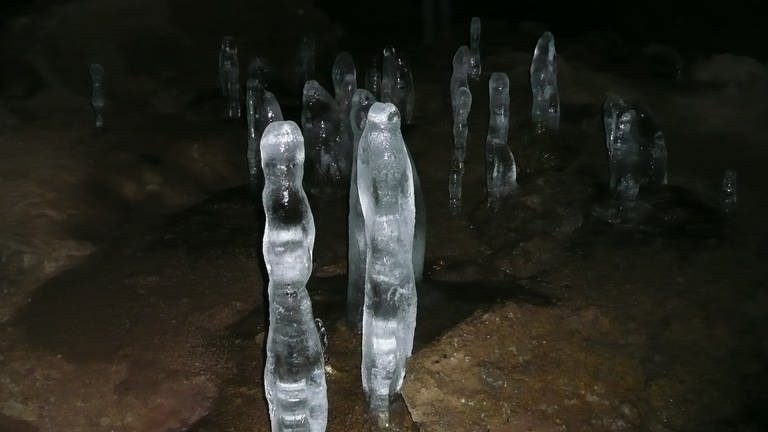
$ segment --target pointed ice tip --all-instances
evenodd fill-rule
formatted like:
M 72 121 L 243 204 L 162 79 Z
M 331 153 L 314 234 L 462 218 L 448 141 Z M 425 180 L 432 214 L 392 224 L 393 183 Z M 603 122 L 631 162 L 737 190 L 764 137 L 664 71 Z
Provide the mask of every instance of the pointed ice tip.
M 400 113 L 394 104 L 390 103 L 375 102 L 371 107 L 368 114 L 367 123 L 383 128 L 395 127 L 400 128 Z
M 269 124 L 265 129 L 260 143 L 262 160 L 262 165 L 266 167 L 266 164 L 288 160 L 293 160 L 299 163 L 303 163 L 304 159 L 304 141 L 302 133 L 300 129 L 296 123 L 292 121 L 276 121 Z
M 387 45 L 383 50 L 383 54 L 385 57 L 388 56 L 396 57 L 396 51 L 393 45 Z

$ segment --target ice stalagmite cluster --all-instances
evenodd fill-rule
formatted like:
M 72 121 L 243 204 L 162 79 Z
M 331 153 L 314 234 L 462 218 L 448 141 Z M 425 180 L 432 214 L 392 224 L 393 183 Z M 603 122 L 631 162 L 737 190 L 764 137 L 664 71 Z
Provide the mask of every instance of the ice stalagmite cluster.
M 104 73 L 104 67 L 100 64 L 91 64 L 89 70 L 92 86 L 91 104 L 95 115 L 95 125 L 97 129 L 103 127 L 103 110 L 106 102 L 103 85 Z
M 291 431 L 323 432 L 326 428 L 328 407 L 322 344 L 313 317 L 311 302 L 305 286 L 311 274 L 315 231 L 313 216 L 302 186 L 304 154 L 304 144 L 301 132 L 295 123 L 288 121 L 278 121 L 267 126 L 261 141 L 261 158 L 265 181 L 262 197 L 266 220 L 263 241 L 263 253 L 268 275 L 269 315 L 264 382 L 272 430 L 276 432 Z
M 364 217 L 367 248 L 363 318 L 362 383 L 371 411 L 382 424 L 389 424 L 389 404 L 392 396 L 399 393 L 405 372 L 405 361 L 411 355 L 416 317 L 416 294 L 412 255 L 416 209 L 410 158 L 400 131 L 400 115 L 393 104 L 376 103 L 370 108 L 365 128 L 360 140 L 357 162 L 357 176 L 360 201 Z
M 545 32 L 538 41 L 535 48 L 530 69 L 530 81 L 532 93 L 531 119 L 537 132 L 555 132 L 559 129 L 560 111 L 560 104 L 557 80 L 556 53 L 553 34 L 549 32 Z
M 489 108 L 490 114 L 489 129 L 486 141 L 486 180 L 489 208 L 493 210 L 498 209 L 501 199 L 517 189 L 517 184 L 516 180 L 517 170 L 514 157 L 508 145 L 509 117 L 509 80 L 507 74 L 496 72 L 491 75 L 489 82 Z

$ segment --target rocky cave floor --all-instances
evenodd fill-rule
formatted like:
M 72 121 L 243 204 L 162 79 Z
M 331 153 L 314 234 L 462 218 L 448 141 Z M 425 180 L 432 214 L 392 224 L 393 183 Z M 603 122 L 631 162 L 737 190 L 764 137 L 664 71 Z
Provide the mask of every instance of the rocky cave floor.
M 764 263 L 768 255 L 764 177 L 768 136 L 765 70 L 733 61 L 712 66 L 726 81 L 673 80 L 660 62 L 618 66 L 603 58 L 599 39 L 558 40 L 562 126 L 557 138 L 532 135 L 527 124 L 529 51 L 537 37 L 533 32 L 495 35 L 491 24 L 483 37 L 483 79 L 470 85 L 474 96 L 462 214 L 451 218 L 446 207 L 451 129 L 447 86 L 454 43 L 435 49 L 413 49 L 417 99 L 416 123 L 404 132 L 420 173 L 428 211 L 426 277 L 420 288 L 416 341 L 401 399 L 393 404 L 396 431 L 768 431 L 768 334 L 768 295 Z M 0 98 L 0 203 L 0 295 L 0 431 L 265 431 L 269 429 L 262 382 L 265 312 L 264 278 L 258 259 L 260 204 L 252 199 L 245 184 L 245 125 L 219 118 L 224 105 L 212 89 L 193 94 L 162 93 L 148 105 L 134 101 L 109 101 L 103 130 L 93 130 L 87 95 L 47 90 L 34 97 Z M 329 431 L 369 431 L 360 384 L 359 339 L 343 322 L 346 258 L 345 200 L 318 203 L 311 198 L 317 226 L 314 272 L 309 284 L 316 316 L 323 319 L 328 331 Z M 597 216 L 606 202 L 606 165 L 600 106 L 608 91 L 641 102 L 656 114 L 665 132 L 669 152 L 670 186 L 642 193 L 648 212 L 634 224 L 610 225 Z M 518 161 L 520 190 L 495 214 L 485 209 L 482 147 L 487 129 L 487 77 L 496 70 L 509 73 L 511 84 L 511 147 Z M 720 180 L 726 167 L 739 170 L 739 203 L 735 214 L 725 218 L 718 210 Z M 288 119 L 298 120 L 298 94 L 275 89 Z M 215 84 L 215 55 L 209 66 Z

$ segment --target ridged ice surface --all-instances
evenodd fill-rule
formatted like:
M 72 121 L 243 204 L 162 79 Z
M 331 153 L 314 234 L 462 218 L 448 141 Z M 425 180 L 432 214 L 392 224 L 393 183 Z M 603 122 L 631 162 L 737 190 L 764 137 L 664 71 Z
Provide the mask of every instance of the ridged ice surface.
M 546 31 L 539 39 L 535 48 L 530 69 L 530 80 L 532 96 L 531 119 L 538 132 L 549 131 L 557 131 L 559 127 L 560 111 L 560 104 L 557 80 L 556 53 L 553 34 Z
M 360 141 L 358 157 L 358 188 L 366 229 L 367 255 L 363 317 L 362 382 L 372 412 L 384 423 L 388 422 L 390 397 L 400 391 L 405 371 L 405 361 L 411 354 L 416 317 L 416 294 L 412 258 L 415 217 L 414 189 L 410 159 L 400 132 L 400 115 L 393 104 L 376 103 L 370 109 L 365 129 Z
M 453 125 L 454 151 L 452 158 L 454 163 L 463 173 L 463 168 L 466 155 L 468 130 L 468 116 L 471 109 L 472 101 L 472 95 L 468 87 L 460 87 L 456 93 L 453 108 Z
M 322 345 L 314 321 L 310 299 L 305 286 L 311 274 L 315 231 L 313 216 L 302 186 L 304 154 L 304 142 L 298 126 L 291 121 L 277 121 L 266 127 L 261 140 L 261 158 L 265 181 L 262 197 L 266 220 L 263 241 L 263 253 L 268 275 L 269 317 L 264 378 L 265 392 L 269 408 L 272 431 L 295 431 L 322 432 L 326 429 L 328 407 Z

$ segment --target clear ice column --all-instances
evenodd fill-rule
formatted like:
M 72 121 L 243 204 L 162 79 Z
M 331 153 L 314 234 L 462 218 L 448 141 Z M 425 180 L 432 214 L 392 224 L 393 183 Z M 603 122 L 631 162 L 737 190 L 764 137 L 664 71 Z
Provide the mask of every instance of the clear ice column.
M 495 72 L 491 76 L 489 82 L 489 104 L 490 112 L 489 129 L 486 142 L 486 169 L 488 201 L 489 208 L 493 210 L 498 209 L 501 199 L 517 189 L 516 176 L 516 166 L 514 157 L 508 146 L 509 114 L 510 99 L 509 94 L 509 80 L 507 74 Z
M 367 69 L 365 75 L 365 88 L 371 92 L 374 97 L 379 97 L 380 93 L 381 81 L 381 73 L 379 69 L 379 65 L 378 56 L 373 56 Z
M 474 80 L 479 80 L 481 73 L 480 39 L 481 31 L 481 21 L 479 17 L 472 17 L 470 25 L 470 49 L 471 53 L 470 62 L 470 71 L 469 76 Z
M 246 104 L 247 126 L 248 137 L 247 156 L 250 184 L 253 186 L 258 183 L 261 176 L 260 147 L 261 133 L 264 131 L 259 128 L 261 106 L 264 99 L 264 90 L 260 82 L 256 79 L 251 78 L 247 81 L 246 88 Z
M 339 117 L 339 134 L 340 138 L 339 145 L 338 154 L 347 156 L 340 159 L 339 163 L 345 165 L 341 167 L 345 181 L 347 179 L 351 170 L 351 159 L 353 142 L 353 136 L 352 127 L 350 121 L 350 103 L 353 95 L 357 87 L 357 75 L 355 63 L 350 53 L 346 52 L 341 52 L 336 57 L 332 67 L 332 79 L 334 87 L 337 114 Z
M 334 98 L 317 81 L 311 80 L 305 83 L 303 90 L 303 107 L 301 115 L 301 121 L 307 145 L 307 184 L 312 194 L 332 194 L 339 191 L 342 186 L 346 189 L 346 180 L 349 174 L 347 167 L 351 168 L 351 152 L 343 152 L 341 146 L 341 127 L 337 104 Z
M 470 59 L 471 55 L 468 46 L 461 46 L 454 55 L 452 62 L 452 75 L 450 81 L 450 95 L 452 107 L 454 111 L 457 99 L 457 93 L 460 87 L 468 87 L 468 77 L 470 65 Z
M 304 154 L 304 145 L 301 132 L 295 123 L 282 121 L 270 124 L 264 132 L 261 142 L 261 158 L 265 181 L 262 197 L 266 220 L 263 241 L 263 253 L 268 274 L 269 318 L 264 376 L 264 384 L 273 432 L 295 431 L 322 432 L 326 429 L 328 407 L 322 344 L 313 317 L 311 301 L 305 286 L 311 274 L 315 229 L 312 212 L 302 186 Z
M 394 103 L 396 90 L 396 86 L 398 66 L 398 59 L 394 46 L 386 46 L 383 51 L 382 62 L 381 87 L 380 92 L 380 101 L 387 103 Z
M 301 83 L 314 79 L 316 74 L 316 39 L 311 35 L 305 35 L 303 38 L 299 48 L 297 73 Z
M 97 129 L 103 127 L 103 109 L 105 105 L 105 97 L 103 85 L 104 69 L 102 65 L 98 64 L 91 64 L 89 68 L 92 84 L 92 91 L 91 104 L 95 114 L 95 125 Z
M 353 95 L 350 107 L 350 119 L 353 135 L 353 155 L 350 179 L 349 200 L 348 231 L 348 276 L 347 299 L 347 320 L 350 328 L 360 331 L 362 323 L 362 309 L 365 290 L 366 251 L 365 225 L 358 192 L 357 177 L 357 157 L 360 138 L 365 127 L 368 113 L 371 107 L 376 101 L 372 93 L 364 89 L 357 89 Z
M 383 426 L 389 423 L 389 404 L 392 396 L 399 393 L 405 372 L 405 361 L 411 355 L 416 319 L 416 293 L 412 259 L 415 217 L 414 187 L 409 156 L 400 131 L 400 115 L 393 104 L 375 103 L 370 109 L 365 129 L 359 144 L 357 167 L 359 195 L 366 228 L 367 254 L 363 319 L 363 342 L 361 371 L 364 390 L 372 413 Z
M 219 73 L 221 89 L 223 94 L 227 100 L 227 106 L 225 112 L 225 118 L 232 119 L 237 119 L 241 117 L 240 94 L 239 69 L 238 48 L 233 38 L 229 37 L 222 38 L 219 55 Z
M 609 158 L 609 171 L 610 175 L 609 188 L 611 192 L 618 201 L 625 202 L 633 201 L 638 196 L 641 180 L 641 176 L 645 174 L 640 162 L 640 144 L 637 134 L 637 111 L 628 106 L 622 99 L 610 95 L 606 100 L 603 107 L 604 124 L 606 137 L 606 145 Z
M 454 140 L 451 168 L 449 176 L 449 210 L 452 215 L 456 215 L 460 212 L 461 206 L 461 190 L 462 179 L 464 172 L 464 163 L 466 155 L 468 128 L 468 116 L 471 108 L 472 96 L 468 87 L 459 87 L 453 106 L 453 136 Z
M 532 94 L 531 119 L 537 132 L 543 132 L 548 131 L 555 132 L 559 129 L 560 105 L 557 81 L 556 58 L 556 53 L 553 34 L 546 31 L 539 39 L 535 48 L 530 69 L 530 79 Z

